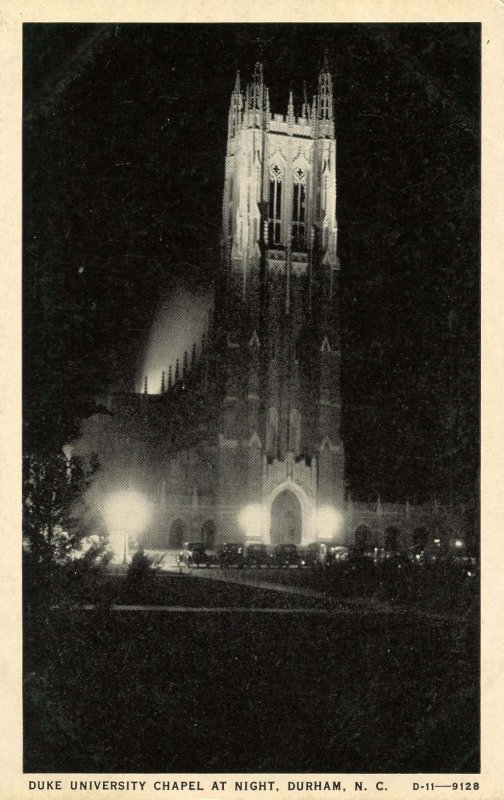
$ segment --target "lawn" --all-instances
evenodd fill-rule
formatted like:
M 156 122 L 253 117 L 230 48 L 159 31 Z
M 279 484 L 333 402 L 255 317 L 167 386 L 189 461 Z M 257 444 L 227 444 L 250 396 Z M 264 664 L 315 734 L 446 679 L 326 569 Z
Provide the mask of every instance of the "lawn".
M 467 624 L 423 621 L 390 615 L 363 614 L 331 616 L 241 614 L 175 613 L 61 609 L 25 623 L 25 770 L 29 772 L 395 772 L 470 772 L 478 770 L 478 631 Z M 207 606 L 217 584 L 205 582 Z M 242 588 L 234 596 L 235 604 L 244 605 Z M 198 606 L 205 592 L 195 585 Z

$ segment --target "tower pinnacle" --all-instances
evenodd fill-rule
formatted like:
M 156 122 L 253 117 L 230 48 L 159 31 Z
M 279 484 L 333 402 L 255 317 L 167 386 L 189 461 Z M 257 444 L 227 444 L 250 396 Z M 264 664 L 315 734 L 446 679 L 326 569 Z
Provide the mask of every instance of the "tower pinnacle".
M 309 120 L 309 107 L 307 95 L 307 90 L 306 81 L 303 81 L 303 100 L 301 116 L 305 119 Z
M 318 119 L 333 121 L 333 94 L 332 77 L 329 68 L 328 53 L 325 49 L 323 65 L 319 74 L 319 87 L 318 91 L 319 99 L 319 110 Z
M 250 109 L 263 110 L 264 89 L 263 74 L 263 66 L 261 62 L 256 62 L 251 86 Z
M 293 97 L 293 93 L 291 90 L 289 93 L 288 107 L 287 114 L 288 121 L 292 123 L 294 120 L 294 112 Z

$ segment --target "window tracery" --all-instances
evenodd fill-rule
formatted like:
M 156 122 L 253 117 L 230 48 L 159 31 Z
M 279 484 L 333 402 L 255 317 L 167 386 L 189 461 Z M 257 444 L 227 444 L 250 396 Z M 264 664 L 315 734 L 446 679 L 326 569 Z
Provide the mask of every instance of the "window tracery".
M 294 171 L 293 199 L 292 220 L 292 248 L 296 250 L 305 248 L 306 244 L 306 174 L 300 167 Z
M 268 235 L 269 245 L 281 244 L 281 222 L 282 188 L 282 176 L 280 168 L 275 164 L 270 170 L 269 195 L 269 216 Z

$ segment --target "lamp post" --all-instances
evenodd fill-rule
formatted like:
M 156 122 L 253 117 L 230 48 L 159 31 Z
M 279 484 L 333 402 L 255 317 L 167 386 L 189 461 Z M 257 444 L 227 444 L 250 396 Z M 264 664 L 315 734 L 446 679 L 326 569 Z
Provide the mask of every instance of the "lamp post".
M 126 564 L 129 559 L 129 536 L 133 534 L 139 534 L 145 529 L 152 515 L 152 510 L 149 502 L 142 494 L 134 490 L 124 490 L 113 493 L 106 498 L 104 505 L 104 515 L 107 526 L 112 535 L 111 537 L 115 556 Z
M 264 535 L 267 531 L 269 524 L 269 515 L 266 509 L 260 504 L 251 504 L 242 508 L 239 514 L 238 519 L 240 526 L 244 531 L 247 539 L 262 540 Z
M 337 535 L 341 530 L 344 520 L 342 513 L 332 506 L 323 506 L 317 510 L 315 520 L 316 531 L 319 539 L 330 539 Z

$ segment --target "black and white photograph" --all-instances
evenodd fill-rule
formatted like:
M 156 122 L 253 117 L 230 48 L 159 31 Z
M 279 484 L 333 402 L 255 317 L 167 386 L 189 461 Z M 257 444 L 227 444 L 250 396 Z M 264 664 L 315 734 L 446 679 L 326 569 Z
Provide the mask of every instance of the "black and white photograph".
M 307 774 L 327 774 L 318 796 L 358 791 L 345 774 L 420 774 L 471 775 L 480 772 L 480 260 L 481 28 L 480 23 L 118 23 L 28 22 L 23 25 L 23 771 L 28 774 L 73 774 L 86 789 L 86 774 L 159 775 L 171 791 L 170 776 L 230 773 L 284 775 L 284 783 L 258 788 L 309 797 Z

